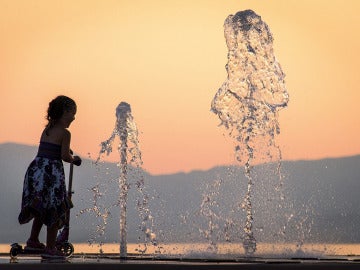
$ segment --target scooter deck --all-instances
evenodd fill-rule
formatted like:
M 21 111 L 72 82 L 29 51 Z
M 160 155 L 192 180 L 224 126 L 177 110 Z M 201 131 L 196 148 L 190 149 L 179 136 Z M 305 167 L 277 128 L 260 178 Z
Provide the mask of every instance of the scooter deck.
M 50 262 L 60 261 L 62 262 L 67 260 L 72 254 L 72 251 L 67 257 L 63 258 L 52 258 L 50 257 L 48 258 L 40 256 L 44 253 L 44 250 L 40 249 L 26 248 L 28 247 L 23 248 L 22 246 L 17 243 L 15 243 L 11 245 L 10 254 L 11 259 L 24 258 L 37 258 L 37 257 L 43 261 L 52 261 Z

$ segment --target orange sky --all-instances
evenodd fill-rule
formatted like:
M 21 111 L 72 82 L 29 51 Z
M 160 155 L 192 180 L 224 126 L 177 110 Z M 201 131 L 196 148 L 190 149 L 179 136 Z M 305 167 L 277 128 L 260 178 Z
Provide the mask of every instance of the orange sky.
M 290 98 L 289 107 L 280 112 L 281 135 L 277 138 L 285 159 L 308 159 L 360 154 L 360 106 L 358 106 L 360 78 L 358 69 L 360 42 L 360 1 L 356 0 L 240 0 L 154 0 L 109 0 L 105 1 L 77 0 L 54 1 L 0 0 L 0 97 L 1 103 L 0 126 L 0 142 L 14 142 L 36 145 L 45 122 L 45 115 L 48 102 L 58 94 L 65 94 L 75 99 L 78 105 L 77 119 L 70 128 L 72 135 L 72 148 L 83 157 L 90 155 L 95 158 L 100 149 L 98 144 L 110 136 L 115 122 L 115 108 L 122 100 L 131 104 L 134 118 L 141 133 L 139 138 L 145 169 L 155 174 L 211 168 L 212 166 L 233 163 L 233 152 L 231 139 L 224 137 L 217 118 L 210 110 L 211 100 L 226 78 L 225 68 L 227 51 L 223 31 L 223 22 L 228 15 L 244 9 L 253 9 L 269 26 L 274 37 L 275 54 L 286 75 L 286 83 Z M 116 152 L 111 158 L 115 161 L 119 159 Z

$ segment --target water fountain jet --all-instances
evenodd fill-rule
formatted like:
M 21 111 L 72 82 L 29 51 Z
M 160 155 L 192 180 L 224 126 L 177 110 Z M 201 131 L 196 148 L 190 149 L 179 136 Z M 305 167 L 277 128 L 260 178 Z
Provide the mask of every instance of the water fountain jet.
M 280 131 L 278 120 L 278 111 L 287 106 L 289 96 L 286 90 L 284 79 L 285 75 L 275 57 L 273 51 L 273 37 L 267 24 L 253 10 L 246 10 L 227 17 L 224 24 L 224 31 L 228 52 L 228 61 L 226 67 L 228 75 L 227 79 L 222 85 L 212 100 L 211 109 L 218 117 L 230 136 L 235 140 L 235 155 L 238 162 L 244 164 L 245 175 L 248 182 L 246 194 L 242 206 L 246 213 L 246 220 L 244 228 L 243 246 L 246 255 L 250 256 L 256 252 L 256 241 L 253 231 L 254 222 L 252 204 L 252 189 L 254 184 L 252 174 L 252 167 L 255 161 L 259 162 L 263 160 L 267 161 L 273 157 L 271 148 L 275 148 L 278 160 L 281 160 L 281 152 L 275 141 L 275 137 Z M 259 145 L 264 145 L 265 149 Z
M 131 113 L 131 108 L 129 104 L 125 102 L 121 102 L 116 109 L 116 122 L 115 127 L 109 139 L 106 140 L 101 143 L 101 149 L 96 164 L 100 161 L 101 157 L 105 152 L 108 156 L 112 151 L 112 144 L 116 136 L 121 140 L 118 146 L 118 151 L 120 155 L 120 161 L 118 165 L 120 170 L 119 183 L 120 194 L 119 195 L 117 205 L 120 209 L 120 258 L 126 259 L 127 255 L 127 199 L 130 186 L 128 175 L 129 166 L 139 169 L 142 164 L 141 153 L 138 143 L 138 131 L 135 122 Z M 143 175 L 139 175 L 135 184 L 138 191 L 142 196 L 137 202 L 137 209 L 142 220 L 139 226 L 145 235 L 146 241 L 150 240 L 153 245 L 157 245 L 156 240 L 156 236 L 146 223 L 152 223 L 152 217 L 147 205 L 148 201 L 146 194 L 144 194 L 144 179 Z M 146 251 L 146 243 L 145 246 L 143 253 Z

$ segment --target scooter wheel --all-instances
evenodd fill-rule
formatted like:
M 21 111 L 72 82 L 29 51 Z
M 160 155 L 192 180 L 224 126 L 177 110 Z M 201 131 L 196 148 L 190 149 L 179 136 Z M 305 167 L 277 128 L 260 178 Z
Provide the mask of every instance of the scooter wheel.
M 16 258 L 19 252 L 19 248 L 17 247 L 12 247 L 10 250 L 10 257 L 12 258 Z
M 64 242 L 66 243 L 62 243 L 60 247 L 58 247 L 65 255 L 65 256 L 69 257 L 70 256 L 74 253 L 74 248 L 72 244 L 68 242 Z

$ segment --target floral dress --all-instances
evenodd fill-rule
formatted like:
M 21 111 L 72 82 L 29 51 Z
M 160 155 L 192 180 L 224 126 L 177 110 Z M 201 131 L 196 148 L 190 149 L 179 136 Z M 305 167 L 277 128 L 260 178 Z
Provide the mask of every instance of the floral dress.
M 35 217 L 39 217 L 45 226 L 51 226 L 56 225 L 59 229 L 64 225 L 67 210 L 71 208 L 71 204 L 67 199 L 64 168 L 61 158 L 61 146 L 52 143 L 40 142 L 38 154 L 30 164 L 25 174 L 22 197 L 21 211 L 18 218 L 20 224 L 24 224 L 29 222 Z

